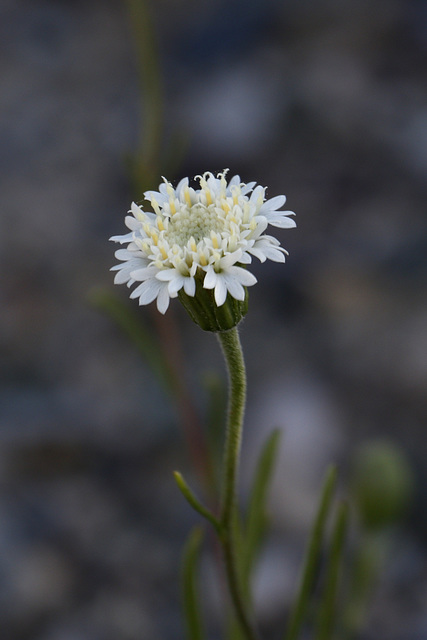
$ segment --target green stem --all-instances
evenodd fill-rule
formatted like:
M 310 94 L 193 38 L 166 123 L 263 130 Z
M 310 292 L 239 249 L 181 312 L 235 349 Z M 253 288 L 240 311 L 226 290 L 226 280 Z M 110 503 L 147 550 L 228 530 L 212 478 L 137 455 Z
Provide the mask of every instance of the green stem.
M 235 534 L 234 529 L 237 504 L 236 492 L 246 395 L 246 375 L 243 355 L 237 327 L 228 331 L 217 333 L 227 366 L 229 379 L 229 402 L 222 484 L 222 498 L 220 519 L 221 529 L 221 538 L 228 584 L 237 619 L 247 640 L 258 640 L 258 635 L 245 607 L 237 569 L 235 550 Z
M 131 27 L 134 35 L 134 41 L 142 102 L 141 107 L 139 141 L 136 153 L 134 172 L 134 186 L 137 197 L 141 197 L 139 192 L 151 187 L 154 180 L 159 170 L 159 159 L 161 146 L 163 125 L 163 94 L 161 78 L 159 55 L 159 49 L 156 42 L 149 0 L 125 0 L 128 7 Z

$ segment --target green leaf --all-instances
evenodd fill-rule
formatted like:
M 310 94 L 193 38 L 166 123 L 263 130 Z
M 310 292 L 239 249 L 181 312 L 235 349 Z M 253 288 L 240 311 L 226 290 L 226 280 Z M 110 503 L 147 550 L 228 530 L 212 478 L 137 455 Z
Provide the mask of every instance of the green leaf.
M 221 527 L 220 523 L 214 515 L 205 507 L 204 507 L 196 497 L 184 479 L 181 473 L 175 470 L 174 475 L 177 484 L 182 493 L 188 502 L 199 514 L 210 522 L 214 527 L 219 534 L 220 534 Z
M 316 640 L 330 640 L 334 629 L 337 600 L 337 590 L 347 528 L 348 518 L 348 505 L 345 503 L 341 503 L 338 508 L 335 520 L 333 527 L 328 561 L 327 566 L 324 590 L 320 605 L 317 629 Z
M 347 573 L 349 585 L 345 601 L 340 613 L 340 636 L 343 640 L 359 637 L 364 626 L 371 595 L 380 571 L 390 551 L 390 532 L 365 532 L 362 535 L 354 554 L 350 569 Z
M 299 587 L 296 599 L 290 615 L 287 631 L 285 635 L 285 640 L 296 640 L 302 627 L 307 611 L 310 596 L 313 590 L 314 584 L 319 563 L 323 540 L 325 526 L 329 513 L 336 484 L 336 468 L 330 467 L 327 471 L 322 490 L 319 504 L 312 528 L 306 553 Z
M 280 438 L 280 430 L 274 430 L 268 438 L 261 452 L 255 472 L 254 479 L 251 490 L 247 514 L 244 522 L 242 522 L 237 511 L 233 520 L 235 545 L 239 551 L 236 556 L 241 587 L 243 596 L 248 606 L 252 605 L 250 578 L 252 571 L 267 524 L 266 507 L 266 500 Z M 229 622 L 226 636 L 228 640 L 244 640 L 245 637 L 234 615 L 231 615 Z
M 267 523 L 266 506 L 267 495 L 277 454 L 278 447 L 280 439 L 280 430 L 274 430 L 269 437 L 262 450 L 255 473 L 254 479 L 251 491 L 245 526 L 242 574 L 243 582 L 246 594 L 249 598 L 250 588 L 250 578 L 254 562 L 256 558 L 263 537 L 265 533 Z
M 199 588 L 197 582 L 197 571 L 203 532 L 200 527 L 195 527 L 191 533 L 184 548 L 183 556 L 182 571 L 183 607 L 188 640 L 203 640 L 204 635 L 199 598 Z

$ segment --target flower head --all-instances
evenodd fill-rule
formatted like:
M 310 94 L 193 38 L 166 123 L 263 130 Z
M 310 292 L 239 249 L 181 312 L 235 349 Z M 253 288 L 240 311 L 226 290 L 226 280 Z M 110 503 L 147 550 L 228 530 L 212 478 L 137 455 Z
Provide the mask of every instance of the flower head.
M 200 289 L 213 291 L 213 304 L 220 309 L 228 296 L 242 303 L 246 298 L 246 287 L 256 283 L 256 278 L 243 265 L 251 264 L 253 255 L 263 262 L 267 259 L 284 263 L 286 252 L 275 237 L 263 234 L 269 224 L 281 228 L 294 228 L 293 212 L 279 210 L 285 202 L 285 196 L 277 196 L 269 200 L 265 200 L 265 189 L 254 182 L 243 184 L 236 175 L 227 183 L 225 171 L 215 177 L 210 171 L 196 177 L 201 188 L 195 189 L 190 186 L 188 178 L 183 178 L 175 189 L 165 178 L 158 191 L 148 191 L 144 195 L 151 205 L 152 211 L 147 211 L 133 202 L 125 222 L 130 232 L 122 236 L 115 236 L 110 239 L 128 246 L 114 253 L 120 263 L 111 269 L 116 271 L 115 284 L 126 283 L 130 287 L 138 283 L 129 297 L 139 299 L 139 305 L 145 305 L 156 299 L 158 310 L 165 314 L 171 298 L 179 297 L 193 298 Z

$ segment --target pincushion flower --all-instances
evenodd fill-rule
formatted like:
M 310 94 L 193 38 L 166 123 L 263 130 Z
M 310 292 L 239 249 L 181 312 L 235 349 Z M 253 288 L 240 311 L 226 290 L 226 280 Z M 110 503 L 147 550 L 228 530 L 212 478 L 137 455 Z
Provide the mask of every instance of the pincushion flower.
M 294 227 L 293 212 L 280 210 L 287 199 L 282 194 L 266 201 L 265 188 L 253 182 L 243 184 L 236 175 L 227 183 L 226 170 L 215 177 L 210 171 L 196 177 L 201 188 L 190 187 L 188 178 L 182 179 L 175 189 L 165 178 L 158 191 L 147 191 L 144 195 L 153 210 L 149 212 L 133 202 L 125 223 L 130 231 L 124 235 L 111 237 L 112 241 L 128 245 L 114 253 L 120 263 L 112 268 L 116 273 L 115 284 L 137 285 L 130 294 L 130 298 L 138 298 L 141 306 L 156 300 L 158 311 L 165 314 L 171 299 L 184 292 L 188 298 L 193 298 L 200 289 L 213 291 L 213 304 L 221 308 L 228 296 L 241 303 L 245 300 L 246 288 L 256 283 L 256 278 L 246 267 L 255 255 L 262 263 L 267 259 L 283 263 L 287 253 L 276 238 L 264 233 L 268 225 L 283 228 Z

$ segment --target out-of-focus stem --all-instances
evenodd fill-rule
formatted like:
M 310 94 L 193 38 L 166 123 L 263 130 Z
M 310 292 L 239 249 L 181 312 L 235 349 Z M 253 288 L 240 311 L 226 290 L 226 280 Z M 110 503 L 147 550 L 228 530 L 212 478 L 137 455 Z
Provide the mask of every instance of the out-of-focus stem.
M 158 50 L 155 40 L 155 34 L 148 0 L 125 0 L 128 8 L 132 30 L 134 34 L 134 43 L 136 52 L 141 98 L 139 141 L 136 153 L 133 181 L 135 190 L 143 192 L 144 190 L 152 187 L 152 181 L 158 176 L 163 128 L 163 95 Z M 137 197 L 141 194 L 137 193 Z

